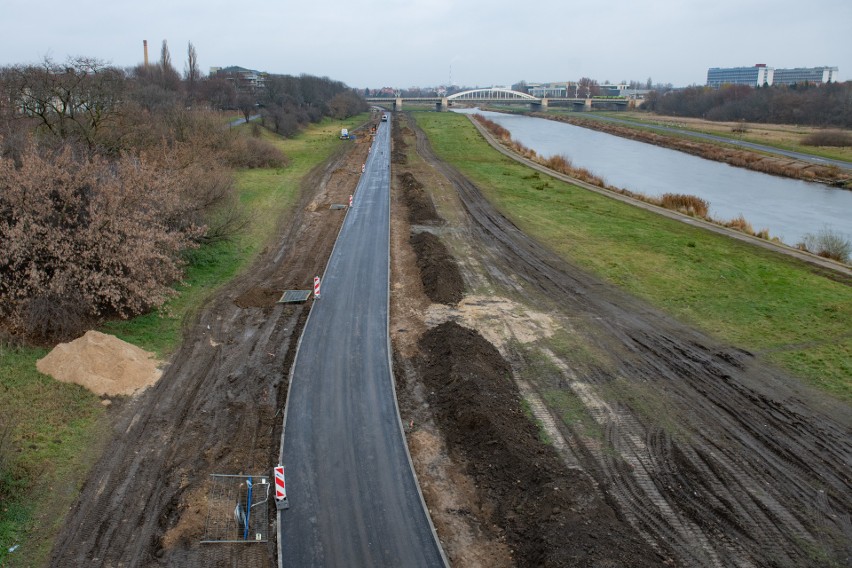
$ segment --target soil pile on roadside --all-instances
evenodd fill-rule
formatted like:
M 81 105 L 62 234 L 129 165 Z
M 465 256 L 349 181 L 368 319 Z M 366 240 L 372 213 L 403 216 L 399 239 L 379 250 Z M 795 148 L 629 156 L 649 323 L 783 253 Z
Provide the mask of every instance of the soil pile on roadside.
M 492 522 L 504 529 L 518 566 L 604 566 L 637 567 L 662 566 L 664 562 L 604 500 L 584 473 L 566 468 L 552 447 L 541 442 L 535 424 L 525 418 L 520 396 L 511 376 L 511 368 L 495 348 L 476 332 L 447 321 L 428 331 L 419 342 L 423 355 L 420 364 L 423 379 L 430 391 L 429 400 L 451 452 L 459 454 L 468 464 L 468 473 L 475 479 L 485 510 L 492 509 Z
M 397 165 L 403 165 L 407 164 L 407 155 L 405 151 L 408 146 L 404 139 L 404 136 L 411 133 L 410 129 L 406 127 L 404 128 L 400 126 L 400 120 L 394 120 L 392 124 L 392 140 L 391 163 Z
M 163 373 L 158 367 L 159 363 L 154 354 L 112 336 L 92 330 L 72 342 L 59 344 L 45 357 L 36 362 L 36 366 L 39 371 L 60 381 L 78 384 L 101 396 L 130 395 L 155 383 Z
M 408 209 L 408 219 L 411 224 L 430 225 L 441 224 L 442 220 L 438 215 L 433 202 L 424 189 L 424 185 L 417 180 L 411 172 L 404 172 L 398 176 L 403 189 L 403 196 Z
M 442 304 L 455 305 L 463 298 L 464 290 L 464 284 L 457 262 L 449 253 L 446 247 L 433 233 L 422 232 L 411 236 L 410 241 L 417 258 L 417 263 L 425 292 L 431 301 Z
M 241 308 L 258 307 L 266 307 L 273 306 L 282 295 L 284 290 L 259 287 L 255 287 L 250 289 L 235 299 L 234 303 Z

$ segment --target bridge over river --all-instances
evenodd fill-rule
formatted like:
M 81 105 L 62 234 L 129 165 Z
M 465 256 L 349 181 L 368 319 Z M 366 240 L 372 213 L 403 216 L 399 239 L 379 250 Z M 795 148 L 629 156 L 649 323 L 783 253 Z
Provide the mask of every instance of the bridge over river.
M 541 98 L 506 88 L 491 87 L 487 88 L 469 90 L 442 97 L 438 96 L 432 97 L 366 97 L 367 102 L 379 105 L 390 106 L 396 111 L 401 110 L 405 102 L 412 103 L 433 103 L 437 110 L 445 111 L 455 103 L 467 103 L 480 104 L 484 103 L 499 104 L 522 104 L 529 105 L 532 110 L 546 110 L 550 104 L 565 106 L 572 106 L 577 110 L 589 110 L 594 107 L 614 107 L 626 108 L 631 105 L 632 101 L 625 97 L 599 97 L 577 98 L 561 97 Z

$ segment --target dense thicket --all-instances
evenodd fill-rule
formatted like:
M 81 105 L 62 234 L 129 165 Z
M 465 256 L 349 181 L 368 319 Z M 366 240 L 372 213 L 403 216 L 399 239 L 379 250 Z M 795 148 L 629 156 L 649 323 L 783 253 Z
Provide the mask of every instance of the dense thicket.
M 808 84 L 787 86 L 781 85 L 757 88 L 741 85 L 725 85 L 718 89 L 697 86 L 663 93 L 654 91 L 646 99 L 645 108 L 666 115 L 694 117 L 720 121 L 735 121 L 740 120 L 759 123 L 773 123 L 852 128 L 852 80 L 842 83 L 831 83 L 819 86 Z
M 187 249 L 232 236 L 244 224 L 233 188 L 231 168 L 283 166 L 287 159 L 271 144 L 227 125 L 218 111 L 246 105 L 250 113 L 277 113 L 282 121 L 293 119 L 293 128 L 274 130 L 291 135 L 306 121 L 319 121 L 325 116 L 348 116 L 363 109 L 363 100 L 341 83 L 317 77 L 272 77 L 264 88 L 237 90 L 237 83 L 224 76 L 206 80 L 199 75 L 193 46 L 189 44 L 189 62 L 183 78 L 174 68 L 165 42 L 159 63 L 122 70 L 88 58 L 0 68 L 0 331 L 46 340 L 69 338 L 100 317 L 130 317 L 162 304 L 172 293 L 171 285 L 181 278 Z
M 325 78 L 303 75 L 298 77 L 286 75 L 271 75 L 266 78 L 263 88 L 258 91 L 258 101 L 262 107 L 261 115 L 265 126 L 279 134 L 286 136 L 291 136 L 307 123 L 317 122 L 326 116 L 342 119 L 367 110 L 367 105 L 363 98 L 343 83 Z

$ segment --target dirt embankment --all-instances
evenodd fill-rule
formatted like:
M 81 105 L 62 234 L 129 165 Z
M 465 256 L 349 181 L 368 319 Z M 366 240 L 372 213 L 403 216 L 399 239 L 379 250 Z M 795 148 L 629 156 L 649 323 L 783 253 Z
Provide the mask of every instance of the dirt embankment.
M 720 145 L 689 140 L 676 136 L 660 134 L 639 128 L 633 128 L 602 121 L 562 115 L 557 116 L 541 113 L 530 113 L 530 116 L 568 123 L 618 136 L 680 151 L 711 160 L 727 163 L 731 165 L 769 174 L 809 181 L 816 181 L 833 185 L 842 185 L 852 187 L 849 173 L 835 167 L 823 166 L 780 156 L 769 156 L 741 149 L 728 148 Z
M 423 355 L 420 364 L 421 376 L 430 393 L 428 400 L 452 454 L 460 454 L 468 466 L 468 472 L 476 482 L 478 494 L 492 512 L 489 521 L 504 529 L 517 566 L 661 566 L 661 558 L 616 514 L 585 473 L 568 469 L 551 446 L 541 442 L 536 425 L 524 415 L 521 396 L 512 378 L 512 369 L 493 345 L 476 332 L 452 322 L 445 322 L 427 332 L 419 342 Z

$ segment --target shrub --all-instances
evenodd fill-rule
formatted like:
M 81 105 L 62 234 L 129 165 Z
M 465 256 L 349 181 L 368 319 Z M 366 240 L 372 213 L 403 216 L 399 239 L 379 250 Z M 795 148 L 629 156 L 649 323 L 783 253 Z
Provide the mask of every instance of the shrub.
M 145 158 L 124 157 L 114 162 L 65 146 L 56 152 L 40 152 L 30 140 L 21 151 L 19 168 L 12 160 L 0 157 L 0 288 L 0 318 L 10 330 L 40 339 L 63 339 L 83 325 L 85 319 L 108 315 L 131 316 L 162 304 L 174 291 L 168 286 L 182 275 L 181 253 L 192 246 L 205 230 L 193 223 L 195 205 L 182 198 L 181 185 L 193 175 L 193 170 L 165 170 L 151 166 Z
M 741 214 L 739 216 L 721 224 L 726 227 L 748 234 L 755 234 L 752 226 Z
M 660 198 L 660 205 L 665 208 L 678 211 L 689 215 L 704 218 L 708 215 L 709 209 L 709 203 L 705 200 L 693 195 L 665 193 Z
M 804 237 L 803 242 L 798 244 L 798 248 L 809 251 L 820 256 L 841 262 L 848 263 L 852 254 L 852 243 L 841 233 L 826 227 L 816 234 L 807 233 Z
M 802 139 L 801 144 L 811 146 L 826 146 L 841 147 L 852 146 L 852 134 L 841 130 L 820 130 L 809 135 Z

